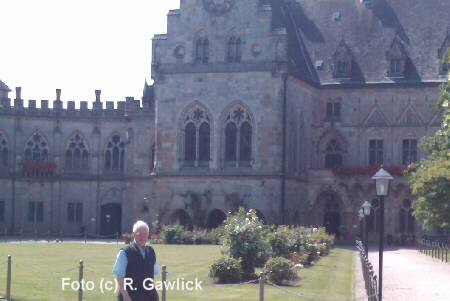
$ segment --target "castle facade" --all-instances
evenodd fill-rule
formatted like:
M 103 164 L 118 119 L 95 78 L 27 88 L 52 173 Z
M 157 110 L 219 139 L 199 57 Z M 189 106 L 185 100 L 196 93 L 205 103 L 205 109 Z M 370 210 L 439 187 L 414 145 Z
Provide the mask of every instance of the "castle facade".
M 155 35 L 152 40 L 152 85 L 145 85 L 142 100 L 128 98 L 123 103 L 102 102 L 99 90 L 91 109 L 85 101 L 78 107 L 71 101 L 64 103 L 59 89 L 53 102 L 28 100 L 26 107 L 18 87 L 13 101 L 8 98 L 9 88 L 2 83 L 0 87 L 0 225 L 10 233 L 88 233 L 106 235 L 128 231 L 137 217 L 152 223 L 179 223 L 189 226 L 215 227 L 223 220 L 225 213 L 240 206 L 256 209 L 260 217 L 270 223 L 324 226 L 343 240 L 352 240 L 359 231 L 358 211 L 364 201 L 371 201 L 373 206 L 369 227 L 374 236 L 379 228 L 377 220 L 379 206 L 371 177 L 381 164 L 395 176 L 386 203 L 386 234 L 395 237 L 421 234 L 420 226 L 412 216 L 411 202 L 413 198 L 407 180 L 402 174 L 404 167 L 425 157 L 419 146 L 421 138 L 431 135 L 439 128 L 441 117 L 435 106 L 441 83 L 445 82 L 449 66 L 441 61 L 450 43 L 450 5 L 449 1 L 391 0 L 272 0 L 180 0 L 180 9 L 169 10 L 167 34 Z

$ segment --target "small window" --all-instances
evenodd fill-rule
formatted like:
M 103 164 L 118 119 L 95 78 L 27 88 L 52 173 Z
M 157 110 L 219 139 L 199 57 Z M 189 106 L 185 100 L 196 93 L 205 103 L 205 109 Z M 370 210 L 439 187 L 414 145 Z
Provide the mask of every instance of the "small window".
M 383 165 L 384 159 L 384 145 L 383 140 L 370 140 L 369 143 L 369 165 L 376 166 L 378 166 Z
M 28 205 L 28 221 L 36 223 L 37 222 L 43 222 L 44 218 L 44 209 L 43 202 L 29 202 Z
M 0 201 L 0 222 L 4 222 L 5 220 L 5 203 L 4 201 Z
M 68 203 L 68 222 L 73 223 L 82 223 L 83 217 L 83 204 L 79 202 L 70 202 L 72 203 Z
M 407 166 L 413 163 L 417 162 L 417 140 L 415 139 L 405 139 L 404 141 L 403 139 L 402 150 L 402 161 L 403 165 Z
M 327 119 L 339 119 L 341 114 L 341 104 L 338 102 L 333 102 L 335 103 L 330 102 L 328 103 L 327 104 L 326 115 Z
M 238 37 L 231 37 L 228 42 L 227 61 L 231 63 L 239 63 L 241 60 L 241 39 Z
M 8 144 L 6 138 L 2 135 L 4 134 L 0 133 L 0 167 L 6 167 L 10 164 L 8 164 L 9 160 L 9 155 Z
M 206 37 L 202 37 L 197 39 L 195 45 L 195 61 L 196 63 L 200 63 L 207 64 L 209 60 L 209 41 Z
M 395 60 L 391 60 L 390 65 L 390 73 L 393 74 L 400 74 L 401 72 L 401 61 L 396 59 Z

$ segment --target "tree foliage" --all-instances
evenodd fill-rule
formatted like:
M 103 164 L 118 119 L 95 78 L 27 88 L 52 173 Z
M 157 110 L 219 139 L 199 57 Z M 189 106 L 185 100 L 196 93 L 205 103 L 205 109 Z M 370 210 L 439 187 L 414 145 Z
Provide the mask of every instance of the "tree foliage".
M 426 159 L 422 160 L 412 168 L 413 171 L 409 173 L 409 178 L 412 188 L 412 193 L 418 197 L 413 203 L 414 215 L 418 220 L 422 222 L 424 227 L 430 229 L 433 225 L 450 231 L 450 80 L 447 83 L 442 85 L 440 89 L 441 93 L 437 104 L 439 109 L 442 113 L 443 118 L 441 128 L 431 137 L 426 138 L 421 147 L 430 155 Z M 445 59 L 450 63 L 450 48 Z

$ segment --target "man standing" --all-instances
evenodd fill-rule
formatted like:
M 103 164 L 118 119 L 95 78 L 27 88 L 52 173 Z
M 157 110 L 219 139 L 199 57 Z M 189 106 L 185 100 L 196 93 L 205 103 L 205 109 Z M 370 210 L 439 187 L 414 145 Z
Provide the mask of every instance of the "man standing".
M 158 273 L 158 267 L 156 263 L 156 257 L 153 247 L 145 245 L 149 237 L 149 228 L 148 224 L 142 221 L 137 221 L 133 227 L 133 232 L 134 242 L 121 249 L 118 253 L 114 267 L 113 272 L 117 277 L 120 292 L 118 298 L 119 301 L 158 301 L 158 294 L 154 288 L 149 291 L 149 287 L 153 284 L 154 275 Z

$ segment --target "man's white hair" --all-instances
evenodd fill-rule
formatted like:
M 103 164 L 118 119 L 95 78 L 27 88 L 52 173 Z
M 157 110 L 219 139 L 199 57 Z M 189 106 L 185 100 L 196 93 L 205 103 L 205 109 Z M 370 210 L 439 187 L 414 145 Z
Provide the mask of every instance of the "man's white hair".
M 143 228 L 145 228 L 149 233 L 149 227 L 147 223 L 143 221 L 140 220 L 136 222 L 133 226 L 133 233 L 135 233 L 138 229 Z

